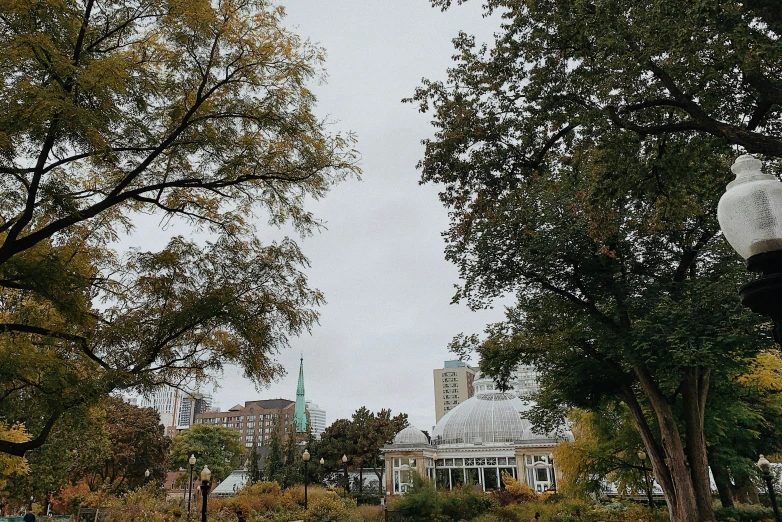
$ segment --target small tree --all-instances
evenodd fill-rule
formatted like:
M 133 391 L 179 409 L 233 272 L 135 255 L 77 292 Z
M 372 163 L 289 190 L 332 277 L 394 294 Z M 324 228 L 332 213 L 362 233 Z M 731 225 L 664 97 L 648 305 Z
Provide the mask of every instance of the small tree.
M 198 460 L 199 467 L 208 466 L 212 473 L 212 479 L 216 481 L 222 481 L 243 463 L 246 449 L 239 441 L 240 436 L 238 432 L 230 428 L 220 426 L 204 424 L 195 424 L 174 437 L 171 448 L 171 462 L 170 469 L 187 468 L 190 455 L 195 454 Z

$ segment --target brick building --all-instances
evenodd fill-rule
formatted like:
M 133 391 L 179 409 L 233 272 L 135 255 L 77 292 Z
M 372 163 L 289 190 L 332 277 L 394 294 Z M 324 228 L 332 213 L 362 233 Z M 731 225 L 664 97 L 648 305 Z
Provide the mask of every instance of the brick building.
M 199 424 L 207 424 L 224 426 L 240 432 L 240 442 L 250 449 L 254 444 L 260 447 L 269 444 L 273 431 L 279 422 L 283 430 L 281 435 L 283 441 L 287 438 L 289 431 L 293 429 L 292 424 L 294 417 L 295 401 L 283 399 L 272 399 L 270 400 L 258 400 L 245 402 L 244 406 L 237 405 L 224 412 L 209 411 L 196 414 L 194 423 Z

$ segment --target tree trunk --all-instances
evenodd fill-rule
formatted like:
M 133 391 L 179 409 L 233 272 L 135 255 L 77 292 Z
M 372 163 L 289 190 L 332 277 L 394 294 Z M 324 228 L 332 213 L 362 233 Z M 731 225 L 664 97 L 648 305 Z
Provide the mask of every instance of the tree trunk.
M 687 442 L 686 450 L 696 496 L 699 512 L 709 514 L 713 520 L 713 512 L 706 443 L 704 429 L 705 407 L 709 384 L 710 370 L 695 367 L 690 369 L 683 383 L 683 403 L 686 437 Z
M 697 461 L 692 469 L 685 450 L 673 410 L 667 399 L 655 382 L 647 368 L 639 366 L 635 368 L 640 384 L 654 411 L 659 425 L 661 446 L 666 460 L 658 471 L 658 464 L 653 461 L 656 477 L 663 478 L 669 474 L 673 490 L 673 499 L 668 503 L 671 522 L 715 522 L 709 494 L 707 502 L 704 493 L 704 482 L 708 492 L 708 465 L 704 467 L 705 457 L 705 442 L 703 438 L 702 425 L 703 414 L 700 408 L 705 401 L 708 388 L 707 384 L 690 383 L 689 394 L 695 393 L 698 399 L 694 404 L 684 400 L 685 417 L 694 438 L 691 453 Z M 657 453 L 657 447 L 655 443 L 651 451 Z M 697 425 L 701 425 L 700 434 L 697 433 Z M 670 493 L 665 488 L 667 501 Z M 667 469 L 667 474 L 662 472 L 662 468 Z M 686 411 L 692 407 L 695 411 Z
M 711 467 L 712 472 L 719 496 L 723 507 L 734 507 L 732 492 L 732 484 L 729 475 L 728 470 L 724 467 L 716 465 L 712 462 Z
M 744 472 L 737 472 L 734 480 L 734 484 L 731 489 L 734 498 L 737 502 L 742 503 L 759 504 L 760 500 L 759 501 L 758 491 L 755 485 L 752 481 L 748 473 Z

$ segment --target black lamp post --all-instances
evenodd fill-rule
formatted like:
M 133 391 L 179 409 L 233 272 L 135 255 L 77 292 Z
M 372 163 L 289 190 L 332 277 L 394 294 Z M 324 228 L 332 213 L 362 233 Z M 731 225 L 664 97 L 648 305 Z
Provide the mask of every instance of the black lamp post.
M 552 452 L 548 456 L 551 476 L 551 480 L 553 492 L 556 494 L 557 490 L 556 478 L 555 473 L 553 461 L 554 457 Z
M 348 492 L 349 494 L 350 488 L 349 479 L 348 474 L 347 467 L 347 463 L 348 459 L 345 453 L 344 455 L 343 453 L 342 460 L 344 466 L 345 488 L 345 495 L 346 497 Z
M 188 461 L 190 467 L 190 471 L 188 489 L 188 495 L 187 518 L 187 522 L 190 522 L 191 512 L 191 499 L 192 495 L 193 475 L 194 466 L 196 463 L 196 459 L 193 453 Z
M 767 489 L 774 513 L 776 522 L 780 522 L 780 516 L 776 499 L 775 492 L 772 481 L 773 477 L 771 473 L 771 463 L 761 454 L 759 460 L 757 463 L 758 468 L 761 470 L 763 479 L 766 483 Z
M 741 155 L 730 168 L 737 178 L 728 185 L 718 204 L 718 219 L 725 238 L 738 254 L 745 258 L 748 271 L 762 273 L 761 277 L 741 287 L 740 292 L 742 303 L 753 311 L 770 317 L 774 324 L 773 335 L 776 342 L 782 346 L 782 184 L 774 175 L 761 173 L 762 162 L 750 155 Z
M 211 472 L 205 464 L 203 469 L 200 474 L 201 481 L 202 503 L 202 518 L 201 522 L 207 522 L 207 499 L 209 492 L 211 484 Z
M 304 463 L 304 505 L 306 511 L 308 508 L 308 463 L 310 459 L 310 455 L 307 449 L 305 449 L 302 455 L 302 459 Z
M 435 452 L 432 457 L 433 461 L 434 473 L 434 483 L 435 491 L 437 488 L 437 464 L 438 454 Z
M 654 508 L 653 501 L 653 495 L 647 468 L 646 465 L 647 454 L 643 450 L 639 450 L 637 456 L 641 460 L 646 487 L 646 491 L 650 510 Z

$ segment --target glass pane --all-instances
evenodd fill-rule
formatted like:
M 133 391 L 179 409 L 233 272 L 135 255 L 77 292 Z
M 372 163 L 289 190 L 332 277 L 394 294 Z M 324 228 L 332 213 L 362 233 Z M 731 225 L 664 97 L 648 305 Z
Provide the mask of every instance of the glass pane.
M 437 468 L 437 487 L 441 489 L 449 489 L 449 469 L 443 469 Z
M 484 485 L 486 490 L 495 489 L 499 487 L 499 481 L 497 472 L 497 468 L 488 467 L 483 468 L 484 478 Z
M 511 465 L 515 465 L 516 463 L 516 458 L 514 457 L 509 457 L 508 460 L 508 464 Z
M 453 459 L 444 459 L 445 461 L 445 465 L 448 466 L 452 466 L 453 464 Z
M 478 468 L 466 468 L 467 484 L 474 485 L 479 483 L 479 472 Z
M 497 458 L 487 458 L 486 461 L 486 465 L 496 465 L 497 463 Z M 500 459 L 503 460 L 505 459 Z
M 459 468 L 460 469 L 451 469 L 451 476 L 452 484 L 454 488 L 464 483 L 463 469 Z
M 526 455 L 526 463 L 530 465 L 533 463 L 532 456 L 530 455 Z
M 463 466 L 463 459 L 461 458 L 457 458 L 455 459 L 454 460 L 454 465 L 459 467 Z
M 466 459 L 464 459 L 465 464 L 463 465 L 468 466 L 473 466 L 474 464 L 474 460 L 476 459 L 468 458 Z
M 549 479 L 548 473 L 548 469 L 546 468 L 536 468 L 536 478 L 538 482 L 547 482 Z

